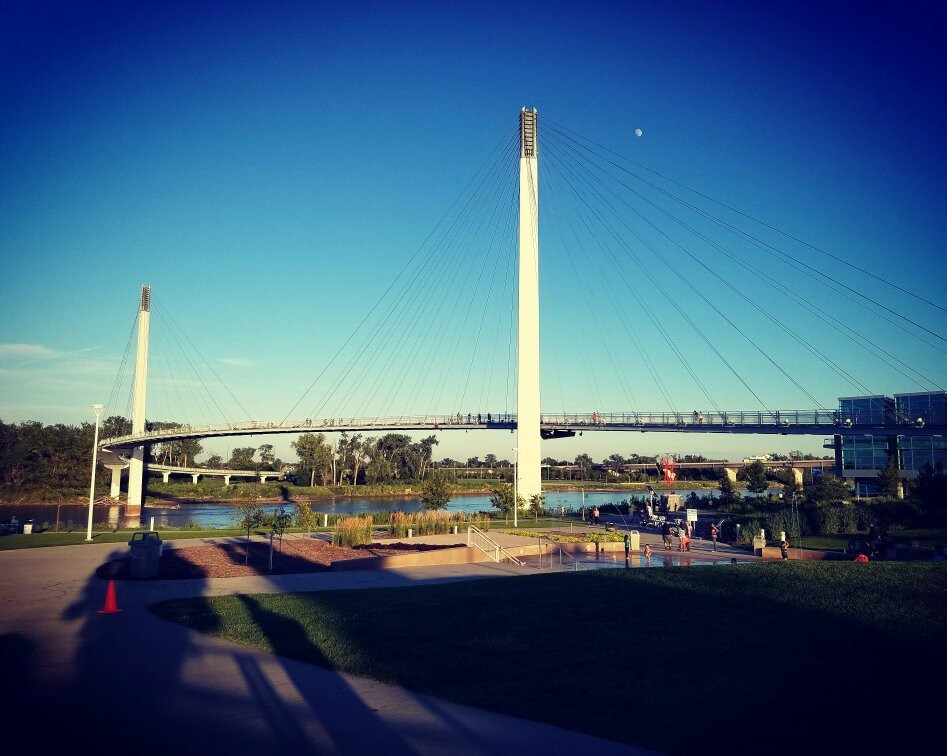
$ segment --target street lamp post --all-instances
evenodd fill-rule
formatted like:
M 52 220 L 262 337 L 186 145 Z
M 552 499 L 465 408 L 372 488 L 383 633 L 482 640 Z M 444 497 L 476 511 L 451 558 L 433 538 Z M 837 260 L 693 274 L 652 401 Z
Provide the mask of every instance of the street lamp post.
M 104 406 L 100 404 L 93 404 L 92 408 L 95 414 L 95 426 L 93 450 L 91 480 L 90 486 L 89 505 L 87 533 L 86 542 L 92 542 L 93 507 L 97 458 L 97 446 L 99 426 L 99 419 Z
M 511 448 L 514 453 L 514 479 L 513 483 L 514 489 L 514 528 L 518 527 L 518 493 L 517 470 L 518 448 Z

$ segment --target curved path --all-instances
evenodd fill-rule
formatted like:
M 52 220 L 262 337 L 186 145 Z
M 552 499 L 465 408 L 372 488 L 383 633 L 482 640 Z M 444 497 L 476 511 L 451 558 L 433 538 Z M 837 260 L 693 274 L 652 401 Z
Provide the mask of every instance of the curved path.
M 412 754 L 593 753 L 602 755 L 644 753 L 617 743 L 436 699 L 372 680 L 357 678 L 228 643 L 156 618 L 145 607 L 159 600 L 194 596 L 406 586 L 428 583 L 524 574 L 524 569 L 493 564 L 245 578 L 117 583 L 120 615 L 99 615 L 107 585 L 93 575 L 102 560 L 128 552 L 124 545 L 102 544 L 0 552 L 0 658 L 11 703 L 5 709 L 4 745 L 27 745 L 31 751 L 50 752 L 59 747 L 83 745 L 87 751 L 114 747 L 137 754 L 226 753 Z

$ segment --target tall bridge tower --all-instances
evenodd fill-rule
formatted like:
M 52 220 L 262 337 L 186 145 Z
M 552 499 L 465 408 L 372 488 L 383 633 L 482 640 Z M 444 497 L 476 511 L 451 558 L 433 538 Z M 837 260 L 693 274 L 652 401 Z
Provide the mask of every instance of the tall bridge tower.
M 150 316 L 150 286 L 143 285 L 141 291 L 140 309 L 138 319 L 136 362 L 133 391 L 132 434 L 144 433 L 145 429 L 148 360 L 148 347 Z M 125 514 L 126 523 L 136 527 L 140 519 L 143 494 L 145 445 L 135 446 L 129 461 L 129 476 L 127 502 Z
M 527 499 L 541 492 L 539 329 L 538 171 L 537 111 L 522 108 L 520 116 L 521 145 L 519 179 L 519 245 L 518 332 L 517 420 L 517 494 Z

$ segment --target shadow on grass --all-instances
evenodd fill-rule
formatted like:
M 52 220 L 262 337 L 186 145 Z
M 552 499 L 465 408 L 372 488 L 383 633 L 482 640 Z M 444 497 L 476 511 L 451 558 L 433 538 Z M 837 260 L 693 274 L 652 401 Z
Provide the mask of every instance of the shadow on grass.
M 609 570 L 388 590 L 340 591 L 251 599 L 268 646 L 283 655 L 371 677 L 444 698 L 666 752 L 746 753 L 759 751 L 797 752 L 800 747 L 874 753 L 888 746 L 916 752 L 932 731 L 921 723 L 937 721 L 939 697 L 927 693 L 946 671 L 942 653 L 947 587 L 943 572 L 920 565 L 843 565 L 784 564 L 654 570 Z M 245 629 L 229 627 L 227 638 L 256 645 Z
M 366 705 L 345 679 L 338 676 L 321 676 L 316 678 L 290 661 L 283 664 L 285 671 L 304 700 L 310 712 L 320 723 L 336 749 L 342 752 L 360 753 L 375 750 L 383 742 L 385 753 L 414 753 L 397 732 L 392 729 Z M 270 650 L 281 657 L 293 657 L 292 651 L 303 647 L 307 648 L 307 660 L 322 667 L 333 668 L 332 660 L 320 652 L 318 646 L 311 644 L 306 630 L 300 622 L 277 612 L 269 611 L 254 597 L 242 595 L 236 597 L 249 614 Z M 307 744 L 305 736 L 296 719 L 285 716 L 278 697 L 274 696 L 277 705 L 267 710 L 271 731 L 280 733 L 281 744 L 285 749 Z M 245 669 L 245 678 L 259 689 L 262 681 L 254 679 L 256 667 L 252 664 Z

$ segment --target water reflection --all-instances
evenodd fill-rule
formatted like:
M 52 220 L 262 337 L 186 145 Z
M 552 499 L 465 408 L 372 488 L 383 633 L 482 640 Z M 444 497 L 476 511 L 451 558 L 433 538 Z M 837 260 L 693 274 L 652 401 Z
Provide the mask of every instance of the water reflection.
M 190 523 L 204 527 L 228 527 L 232 525 L 236 509 L 230 502 L 210 501 L 152 504 L 142 507 L 141 524 L 146 527 L 153 516 L 156 525 L 168 527 L 184 526 Z M 0 521 L 8 521 L 14 514 L 20 522 L 33 519 L 37 530 L 45 526 L 54 530 L 58 509 L 61 530 L 83 528 L 89 511 L 86 505 L 17 504 L 0 506 Z M 380 497 L 339 497 L 311 501 L 311 507 L 316 514 L 363 513 L 379 511 L 397 511 L 412 512 L 420 509 L 420 500 L 414 496 L 384 496 Z M 546 492 L 546 505 L 554 514 L 561 508 L 565 511 L 598 506 L 604 515 L 612 514 L 615 510 L 609 511 L 610 506 L 630 500 L 642 503 L 648 498 L 646 494 L 626 492 L 588 492 L 583 496 L 581 492 L 553 492 Z M 448 512 L 468 512 L 493 511 L 488 494 L 458 495 L 449 504 Z M 95 506 L 93 518 L 96 523 L 116 523 L 124 506 Z M 292 512 L 293 502 L 264 503 L 264 509 L 271 512 L 281 505 Z M 715 489 L 694 490 L 701 499 L 717 493 Z M 528 527 L 529 517 L 520 517 L 520 525 Z M 686 496 L 690 491 L 677 491 Z

